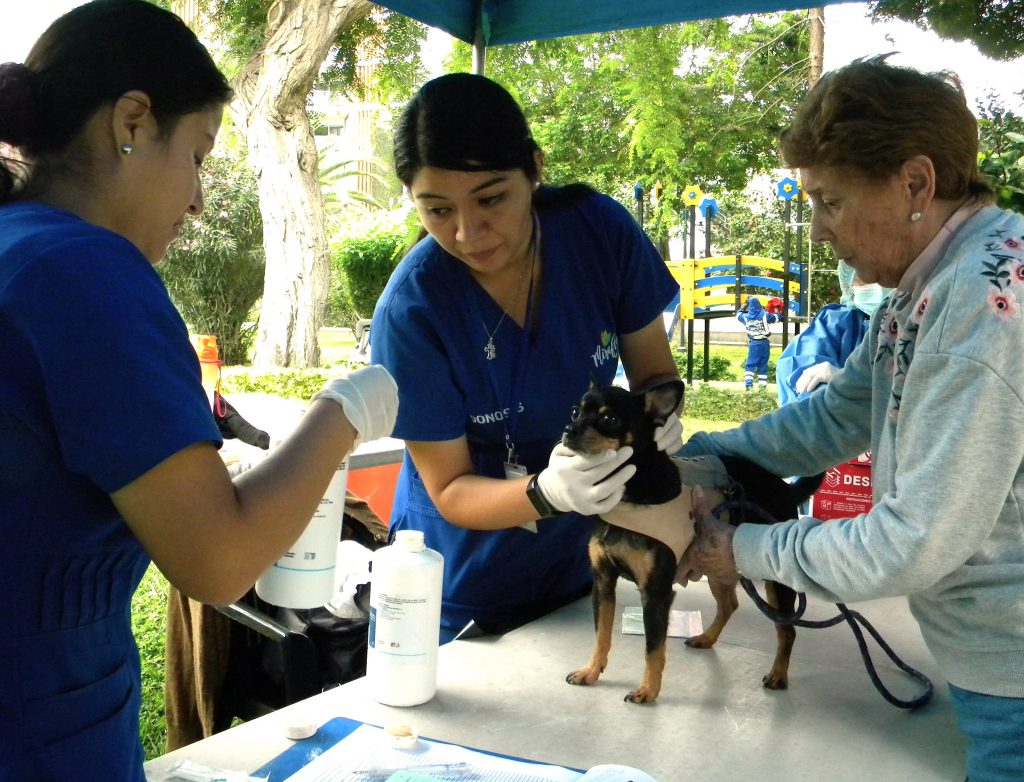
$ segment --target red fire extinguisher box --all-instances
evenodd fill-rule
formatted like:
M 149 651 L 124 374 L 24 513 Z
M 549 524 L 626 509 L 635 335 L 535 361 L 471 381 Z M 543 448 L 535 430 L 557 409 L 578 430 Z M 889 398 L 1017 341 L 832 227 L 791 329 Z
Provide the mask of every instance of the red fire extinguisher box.
M 871 471 L 871 452 L 865 452 L 852 460 L 841 464 L 828 470 L 818 491 L 813 495 L 811 503 L 811 515 L 817 519 L 826 520 L 851 517 L 868 512 L 872 506 Z

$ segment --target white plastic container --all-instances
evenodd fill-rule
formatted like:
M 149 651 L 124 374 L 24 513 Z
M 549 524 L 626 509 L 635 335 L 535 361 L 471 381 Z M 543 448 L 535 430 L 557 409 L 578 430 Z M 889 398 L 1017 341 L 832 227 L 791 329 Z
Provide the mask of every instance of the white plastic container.
M 423 533 L 415 530 L 399 530 L 392 544 L 376 551 L 372 557 L 370 613 L 367 664 L 367 679 L 371 697 L 383 704 L 393 706 L 414 706 L 430 700 L 436 692 L 437 656 L 439 642 L 443 563 L 442 554 L 425 547 Z
M 348 463 L 347 458 L 338 467 L 309 524 L 288 552 L 265 572 L 255 583 L 257 595 L 268 603 L 287 608 L 315 608 L 328 603 L 334 596 L 338 545 L 342 526 L 347 483 Z

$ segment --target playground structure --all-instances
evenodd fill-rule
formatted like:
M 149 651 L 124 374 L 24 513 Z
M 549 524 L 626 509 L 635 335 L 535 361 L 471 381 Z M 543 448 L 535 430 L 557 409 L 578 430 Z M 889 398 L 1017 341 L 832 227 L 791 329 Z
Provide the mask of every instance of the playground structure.
M 783 259 L 741 255 L 711 256 L 712 223 L 719 210 L 716 199 L 704 195 L 697 185 L 688 186 L 683 195 L 689 226 L 689 253 L 686 259 L 666 262 L 669 270 L 681 287 L 676 317 L 687 322 L 687 384 L 692 384 L 694 324 L 697 319 L 704 320 L 704 381 L 708 380 L 710 346 L 710 332 L 707 321 L 716 318 L 735 317 L 749 296 L 770 291 L 782 300 L 782 339 L 784 348 L 788 341 L 788 322 L 791 317 L 807 316 L 809 308 L 809 284 L 808 265 L 802 261 L 803 199 L 797 181 L 787 177 L 776 185 L 778 197 L 785 198 Z M 698 259 L 696 251 L 696 213 L 698 208 L 705 217 L 705 257 Z M 792 235 L 796 232 L 796 258 L 792 257 Z M 797 199 L 796 221 L 792 219 L 792 200 Z M 795 320 L 798 333 L 800 320 Z

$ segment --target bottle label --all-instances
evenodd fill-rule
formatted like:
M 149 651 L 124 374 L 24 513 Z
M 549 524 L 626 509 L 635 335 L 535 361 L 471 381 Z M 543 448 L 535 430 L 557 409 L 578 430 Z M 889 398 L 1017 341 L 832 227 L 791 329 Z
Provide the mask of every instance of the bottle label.
M 338 540 L 340 539 L 346 494 L 348 462 L 344 460 L 340 464 L 330 482 L 326 492 L 320 501 L 309 523 L 297 540 L 275 565 L 275 567 L 291 571 L 314 571 L 333 570 L 336 565 Z
M 436 646 L 438 633 L 435 612 L 428 597 L 421 595 L 406 595 L 394 593 L 376 593 L 370 610 L 369 645 L 378 652 L 399 657 L 422 657 Z

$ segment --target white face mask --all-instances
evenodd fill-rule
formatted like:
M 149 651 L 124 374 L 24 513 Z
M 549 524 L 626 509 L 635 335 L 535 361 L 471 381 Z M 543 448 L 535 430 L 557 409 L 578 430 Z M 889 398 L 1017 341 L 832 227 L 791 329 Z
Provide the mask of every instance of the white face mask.
M 861 284 L 858 282 L 854 282 L 853 287 L 853 306 L 870 316 L 872 315 L 884 299 L 889 293 L 891 289 L 885 288 L 876 283 L 870 284 Z
M 840 304 L 850 306 L 853 302 L 853 285 L 856 274 L 855 270 L 842 260 L 839 260 L 837 266 L 837 272 L 840 288 Z

